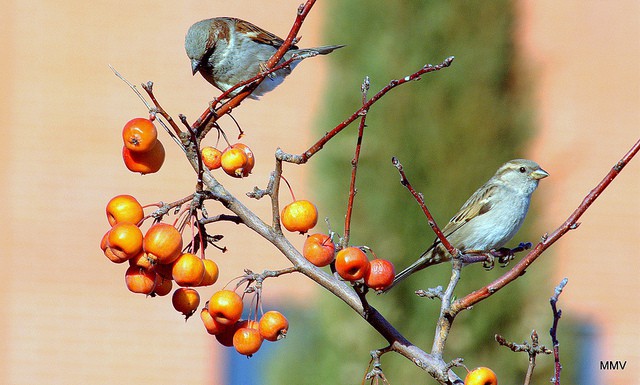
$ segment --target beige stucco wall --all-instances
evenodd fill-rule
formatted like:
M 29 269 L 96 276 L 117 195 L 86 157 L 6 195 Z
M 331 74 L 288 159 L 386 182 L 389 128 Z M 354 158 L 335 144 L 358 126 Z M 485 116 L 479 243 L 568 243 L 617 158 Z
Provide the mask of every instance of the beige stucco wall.
M 145 203 L 174 200 L 189 194 L 195 183 L 194 173 L 166 135 L 162 136 L 168 157 L 160 173 L 143 177 L 129 173 L 121 162 L 121 127 L 132 117 L 147 115 L 146 109 L 129 88 L 112 74 L 109 63 L 135 84 L 153 79 L 158 98 L 176 119 L 181 112 L 193 121 L 217 92 L 199 76 L 192 77 L 183 46 L 184 34 L 191 23 L 211 16 L 240 16 L 285 37 L 295 17 L 298 2 L 286 1 L 269 2 L 267 10 L 253 1 L 124 2 L 120 1 L 14 1 L 3 5 L 0 42 L 4 52 L 0 61 L 3 150 L 0 154 L 3 277 L 0 299 L 3 308 L 0 320 L 0 384 L 126 384 L 221 383 L 217 343 L 206 334 L 197 316 L 187 323 L 172 308 L 170 298 L 146 298 L 129 293 L 124 285 L 124 266 L 111 264 L 99 252 L 99 240 L 108 227 L 104 211 L 105 203 L 115 194 L 130 193 Z M 254 148 L 258 162 L 253 177 L 243 181 L 222 178 L 235 193 L 242 194 L 256 186 L 265 187 L 276 146 L 299 153 L 310 143 L 310 125 L 326 73 L 322 60 L 310 60 L 299 67 L 278 92 L 265 96 L 261 102 L 249 101 L 233 114 L 247 133 L 244 142 Z M 224 234 L 229 253 L 210 253 L 221 265 L 220 283 L 228 282 L 246 267 L 259 271 L 286 266 L 286 262 L 273 248 L 236 225 L 213 225 L 211 231 Z M 307 294 L 313 285 L 295 276 L 265 282 L 265 300 L 273 304 L 287 288 L 296 284 L 298 296 Z M 301 32 L 304 44 L 320 44 L 319 29 L 323 5 L 318 3 Z M 308 195 L 300 167 L 287 166 L 285 172 L 301 199 Z M 269 219 L 269 205 L 267 199 L 247 203 Z M 236 128 L 229 118 L 221 122 L 233 134 Z M 200 290 L 203 296 L 210 296 L 215 289 Z M 303 237 L 292 237 L 300 244 Z M 217 211 L 209 205 L 212 216 Z
M 640 2 L 633 0 L 611 2 L 599 1 L 527 1 L 519 2 L 521 14 L 520 39 L 527 62 L 536 84 L 535 90 L 538 133 L 532 156 L 544 163 L 551 175 L 538 197 L 544 215 L 540 228 L 549 232 L 562 223 L 587 194 L 640 137 Z M 569 277 L 569 284 L 560 299 L 565 316 L 593 323 L 598 350 L 586 369 L 597 375 L 600 384 L 615 385 L 637 383 L 640 358 L 638 322 L 640 303 L 637 299 L 640 288 L 637 272 L 640 268 L 636 244 L 640 238 L 640 160 L 635 158 L 581 219 L 581 226 L 564 237 L 550 251 L 553 264 L 553 281 L 557 283 L 564 277 Z M 626 369 L 617 371 L 599 371 L 599 360 L 627 361 Z M 571 341 L 561 341 L 561 345 L 570 345 Z

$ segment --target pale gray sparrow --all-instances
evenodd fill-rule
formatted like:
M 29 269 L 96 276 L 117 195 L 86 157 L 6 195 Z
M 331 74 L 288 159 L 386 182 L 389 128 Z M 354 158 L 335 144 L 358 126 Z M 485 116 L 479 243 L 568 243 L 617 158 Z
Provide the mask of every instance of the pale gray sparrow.
M 538 181 L 550 175 L 536 163 L 530 160 L 522 159 L 516 159 L 507 162 L 498 169 L 494 176 L 478 189 L 464 204 L 459 211 L 442 230 L 443 234 L 454 247 L 463 252 L 485 252 L 502 247 L 506 243 L 515 235 L 522 225 L 527 214 L 532 194 L 538 186 Z M 417 261 L 395 276 L 393 286 L 415 272 L 424 268 L 450 259 L 451 255 L 446 250 L 437 237 L 432 246 L 421 255 Z
M 185 48 L 187 55 L 191 61 L 192 73 L 198 72 L 210 83 L 220 90 L 225 91 L 241 81 L 248 80 L 264 70 L 264 65 L 283 43 L 283 39 L 248 22 L 240 19 L 228 17 L 218 17 L 197 22 L 190 27 L 185 37 Z M 297 59 L 288 66 L 269 75 L 252 93 L 250 97 L 255 99 L 278 86 L 301 60 L 311 56 L 328 54 L 334 50 L 343 47 L 343 45 L 334 45 L 303 49 L 293 46 L 286 52 L 281 62 L 290 59 L 293 55 L 297 55 Z M 235 96 L 242 88 L 232 92 L 229 97 Z

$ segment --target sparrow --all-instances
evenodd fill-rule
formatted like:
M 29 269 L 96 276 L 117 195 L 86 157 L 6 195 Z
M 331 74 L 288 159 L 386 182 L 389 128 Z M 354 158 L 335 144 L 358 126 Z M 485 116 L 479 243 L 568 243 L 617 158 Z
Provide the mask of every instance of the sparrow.
M 190 27 L 185 38 L 185 50 L 191 62 L 192 74 L 200 73 L 209 83 L 224 92 L 239 82 L 250 79 L 265 69 L 265 64 L 284 42 L 281 38 L 249 22 L 240 19 L 228 17 L 218 17 L 197 22 Z M 345 45 L 335 45 L 301 49 L 292 44 L 279 63 L 290 59 L 296 54 L 296 59 L 289 66 L 272 73 L 253 91 L 250 97 L 256 99 L 277 87 L 301 60 L 312 56 L 328 54 Z M 229 94 L 230 98 L 242 91 L 242 87 Z
M 533 161 L 524 159 L 514 159 L 503 164 L 491 178 L 476 191 L 470 197 L 442 230 L 444 235 L 452 246 L 464 253 L 477 252 L 487 252 L 501 247 L 505 244 L 517 233 L 524 221 L 529 207 L 532 194 L 536 189 L 541 179 L 545 178 L 550 175 Z M 449 260 L 451 256 L 437 237 L 432 245 L 411 265 L 395 276 L 393 286 L 415 272 L 430 266 Z

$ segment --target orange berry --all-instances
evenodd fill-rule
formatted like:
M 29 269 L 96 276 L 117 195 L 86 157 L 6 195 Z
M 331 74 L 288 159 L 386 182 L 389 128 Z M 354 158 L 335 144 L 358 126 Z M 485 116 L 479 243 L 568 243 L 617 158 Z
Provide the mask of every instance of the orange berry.
M 185 315 L 185 319 L 188 319 L 196 310 L 200 302 L 200 297 L 198 293 L 195 289 L 187 288 L 178 288 L 174 293 L 172 297 L 172 303 L 175 309 Z
M 257 352 L 260 349 L 263 339 L 258 330 L 248 327 L 242 327 L 235 332 L 233 336 L 233 345 L 236 350 L 241 354 L 245 355 L 250 356 Z
M 155 283 L 156 273 L 141 268 L 136 266 L 130 266 L 125 273 L 125 282 L 129 290 L 135 293 L 139 293 L 143 294 L 148 295 L 152 293 L 155 287 Z
M 172 289 L 172 281 L 169 279 L 164 278 L 157 274 L 156 275 L 155 286 L 153 291 L 152 294 L 154 294 L 158 296 L 164 296 L 170 293 Z
M 133 257 L 129 259 L 130 266 L 136 266 L 141 267 L 145 269 L 151 270 L 158 273 L 155 267 L 156 266 L 154 260 L 150 259 L 144 251 L 141 251 L 140 253 Z
M 146 152 L 151 150 L 157 142 L 157 131 L 153 123 L 149 119 L 141 118 L 135 118 L 126 123 L 123 129 L 122 135 L 125 147 L 131 151 L 138 152 Z
M 479 367 L 469 372 L 465 378 L 464 385 L 498 385 L 497 375 L 490 369 L 486 367 Z
M 373 259 L 370 263 L 370 268 L 364 279 L 367 286 L 375 290 L 384 290 L 392 284 L 395 277 L 395 270 L 392 263 L 383 259 Z
M 165 149 L 161 142 L 157 140 L 154 145 L 149 151 L 143 152 L 135 152 L 130 150 L 126 147 L 123 147 L 122 156 L 125 164 L 128 169 L 133 172 L 137 172 L 144 174 L 154 173 L 160 170 L 165 158 Z
M 288 330 L 289 323 L 287 319 L 280 312 L 276 311 L 269 311 L 264 313 L 259 322 L 259 332 L 263 338 L 269 341 L 276 341 L 285 337 Z
M 203 308 L 200 313 L 201 319 L 208 333 L 212 335 L 217 335 L 230 328 L 230 326 L 221 324 L 213 319 L 207 308 Z
M 205 166 L 211 170 L 213 170 L 221 167 L 221 160 L 222 152 L 214 147 L 208 146 L 201 149 L 201 154 L 202 160 Z
M 208 310 L 213 318 L 213 319 L 222 324 L 227 325 L 231 325 L 240 319 L 243 309 L 243 304 L 242 299 L 236 292 L 228 290 L 220 290 L 212 295 L 209 301 Z
M 336 256 L 335 265 L 336 270 L 343 279 L 350 281 L 355 281 L 364 278 L 369 271 L 370 267 L 370 264 L 366 255 L 360 248 L 354 247 L 347 247 L 347 248 L 340 250 Z
M 244 177 L 248 176 L 251 172 L 255 165 L 255 157 L 251 149 L 246 145 L 242 143 L 236 143 L 231 146 L 231 148 L 235 148 L 243 150 L 243 151 L 247 157 L 247 161 L 243 168 L 242 173 Z
M 110 247 L 109 248 L 108 239 L 110 231 L 107 231 L 102 237 L 100 246 L 105 256 L 110 260 L 115 263 L 121 263 L 126 262 L 127 258 L 121 254 L 116 255 Z
M 143 209 L 139 202 L 131 195 L 119 195 L 112 198 L 108 203 L 106 207 L 106 212 L 109 224 L 112 226 L 121 222 L 127 222 L 136 225 L 143 219 L 144 215 Z
M 328 235 L 318 233 L 310 236 L 306 239 L 303 248 L 303 256 L 309 261 L 316 266 L 321 267 L 328 265 L 334 260 L 335 252 L 335 246 Z
M 221 331 L 215 335 L 216 340 L 222 345 L 228 347 L 233 347 L 233 338 L 236 331 L 238 330 L 240 322 L 237 322 L 231 325 L 225 325 L 221 324 L 223 327 Z
M 310 201 L 304 200 L 297 200 L 284 207 L 281 214 L 281 221 L 283 225 L 288 231 L 295 232 L 305 233 L 316 225 L 318 218 L 317 208 Z
M 106 244 L 111 254 L 115 256 L 117 260 L 112 259 L 108 254 L 107 257 L 116 263 L 120 263 L 130 259 L 139 254 L 142 249 L 142 234 L 140 230 L 136 225 L 127 222 L 123 222 L 117 224 L 109 231 Z M 107 252 L 105 249 L 105 255 Z
M 163 278 L 170 280 L 174 279 L 173 278 L 172 273 L 173 264 L 163 264 L 155 263 L 153 259 L 150 259 L 152 263 L 154 263 L 152 266 L 152 270 L 157 274 Z
M 199 284 L 199 286 L 208 286 L 212 285 L 217 281 L 219 274 L 219 270 L 217 264 L 213 260 L 207 259 L 203 259 L 202 261 L 204 265 L 205 271 L 204 276 L 202 280 Z
M 229 175 L 238 178 L 244 177 L 244 169 L 247 165 L 248 159 L 246 153 L 242 149 L 229 147 L 222 153 L 221 160 L 221 166 L 224 171 Z
M 181 286 L 195 286 L 199 285 L 203 278 L 205 273 L 205 269 L 202 259 L 195 255 L 190 253 L 184 253 L 173 262 L 172 271 L 172 276 L 176 283 Z
M 171 225 L 163 223 L 157 223 L 150 227 L 144 237 L 143 244 L 144 251 L 148 254 L 148 257 L 160 264 L 170 264 L 180 256 L 183 243 L 182 237 L 179 231 Z

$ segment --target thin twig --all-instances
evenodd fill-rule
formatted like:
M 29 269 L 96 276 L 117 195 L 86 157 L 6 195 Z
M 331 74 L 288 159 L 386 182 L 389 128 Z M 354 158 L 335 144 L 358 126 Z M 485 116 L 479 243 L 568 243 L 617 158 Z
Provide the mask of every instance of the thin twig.
M 259 296 L 262 289 L 263 281 L 267 278 L 273 278 L 278 277 L 282 275 L 293 273 L 299 270 L 295 267 L 289 267 L 279 270 L 265 270 L 261 273 L 254 273 L 250 270 L 246 269 L 244 274 L 241 278 L 236 285 L 236 289 L 237 288 L 246 283 L 248 287 L 244 290 L 244 294 L 245 293 L 257 292 Z
M 452 259 L 452 272 L 449 283 L 441 298 L 441 309 L 435 333 L 431 354 L 437 357 L 442 357 L 448 336 L 450 332 L 456 314 L 451 313 L 450 308 L 455 289 L 460 279 L 462 266 L 462 262 L 459 256 L 454 255 Z
M 114 66 L 109 65 L 109 68 L 114 72 L 115 76 L 122 80 L 138 97 L 143 103 L 147 109 L 151 117 L 156 117 L 158 112 L 159 112 L 157 106 L 153 107 L 144 97 L 139 91 L 135 85 L 130 82 L 113 67 Z M 163 120 L 159 119 L 157 121 L 176 143 L 181 147 L 183 146 L 180 141 L 169 128 Z M 169 122 L 173 122 L 172 121 L 171 117 L 167 114 L 169 117 Z M 161 114 L 160 116 L 164 118 Z
M 568 278 L 564 278 L 558 285 L 554 291 L 554 295 L 550 299 L 550 304 L 552 309 L 553 315 L 553 324 L 550 330 L 550 335 L 552 339 L 554 358 L 555 365 L 554 370 L 554 377 L 552 381 L 555 385 L 560 385 L 560 376 L 562 368 L 559 356 L 559 342 L 557 338 L 557 329 L 559 320 L 561 317 L 562 311 L 557 308 L 557 304 L 558 298 L 562 292 L 564 288 L 568 282 Z
M 341 131 L 358 117 L 365 111 L 366 111 L 378 100 L 388 92 L 400 85 L 420 79 L 422 75 L 449 67 L 455 58 L 451 55 L 438 65 L 433 65 L 429 64 L 424 66 L 419 70 L 403 78 L 399 79 L 393 80 L 370 99 L 357 111 L 350 117 L 341 123 L 332 130 L 323 136 L 320 140 L 301 155 L 303 162 L 305 162 L 316 153 L 334 136 Z
M 426 290 L 420 289 L 415 291 L 415 294 L 420 297 L 432 299 L 439 298 L 437 299 L 442 299 L 444 292 L 442 286 L 438 286 L 434 288 L 430 288 Z
M 367 101 L 361 108 L 356 111 L 349 117 L 326 134 L 306 151 L 299 155 L 289 154 L 281 151 L 277 155 L 284 161 L 291 163 L 302 164 L 307 162 L 312 156 L 323 148 L 325 144 L 359 117 L 388 92 L 400 85 L 413 81 L 419 80 L 422 75 L 449 67 L 455 58 L 451 55 L 441 63 L 436 65 L 429 64 L 424 66 L 419 70 L 403 78 L 399 79 L 393 80 Z
M 279 200 L 279 195 L 280 183 L 282 179 L 282 161 L 275 157 L 275 166 L 274 170 L 272 174 L 272 183 L 270 195 L 271 199 L 272 213 L 272 226 L 275 232 L 282 235 L 282 231 L 280 223 Z
M 180 114 L 179 118 L 183 124 L 186 128 L 190 138 L 190 143 L 194 148 L 194 152 L 196 157 L 198 169 L 197 170 L 197 175 L 196 192 L 200 192 L 203 191 L 203 182 L 202 180 L 204 171 L 204 167 L 200 145 L 200 140 L 197 136 L 196 130 L 191 127 L 188 122 L 186 116 Z
M 375 350 L 370 352 L 371 359 L 367 368 L 368 371 L 363 378 L 362 385 L 364 385 L 367 380 L 371 380 L 371 383 L 378 383 L 378 380 L 382 380 L 384 385 L 389 383 L 383 373 L 380 360 L 382 355 L 391 351 L 392 351 L 391 346 L 384 347 L 386 348 Z M 369 367 L 371 369 L 369 372 Z
M 442 244 L 452 256 L 459 256 L 461 253 L 450 244 L 436 222 L 425 203 L 423 195 L 417 192 L 412 186 L 405 173 L 402 165 L 396 157 L 392 157 L 392 164 L 397 168 L 401 176 L 401 184 L 407 188 L 420 206 L 427 219 L 430 226 Z
M 173 130 L 173 134 L 170 130 L 167 130 L 171 136 L 175 135 L 175 137 L 180 138 L 182 132 L 179 128 L 176 123 L 173 119 L 159 103 L 154 94 L 153 89 L 153 82 L 149 81 L 147 83 L 143 83 L 142 86 L 155 106 L 157 111 L 169 124 Z
M 201 225 L 205 225 L 211 223 L 223 221 L 234 222 L 232 223 L 238 224 L 242 223 L 242 221 L 239 217 L 235 215 L 223 214 L 213 216 L 199 219 L 199 221 L 198 221 Z
M 539 354 L 551 354 L 552 352 L 543 345 L 539 345 L 539 340 L 537 332 L 534 329 L 530 335 L 532 342 L 531 344 L 525 341 L 523 344 L 517 344 L 507 340 L 502 336 L 498 334 L 495 335 L 495 340 L 501 345 L 509 348 L 514 352 L 527 352 L 529 357 L 529 363 L 528 368 L 523 385 L 530 385 L 534 369 L 536 365 L 536 356 Z
M 367 110 L 363 111 L 358 129 L 358 134 L 356 143 L 354 156 L 351 162 L 352 166 L 352 170 L 350 182 L 348 201 L 345 219 L 344 235 L 342 241 L 342 248 L 346 248 L 349 244 L 351 221 L 355 196 L 357 191 L 356 186 L 356 178 L 364 130 L 366 126 L 365 120 L 366 122 Z M 370 87 L 369 77 L 366 76 L 361 86 L 362 98 L 362 105 L 366 104 L 367 98 L 367 93 Z
M 160 207 L 150 214 L 144 217 L 137 225 L 141 225 L 143 221 L 149 218 L 152 217 L 157 221 L 161 220 L 163 216 L 168 214 L 169 211 L 177 207 L 179 207 L 188 202 L 194 199 L 195 194 L 191 194 L 187 196 L 171 203 L 166 204 L 161 202 L 156 205 Z
M 200 132 L 198 136 L 201 140 L 207 135 L 211 128 L 215 126 L 218 119 L 226 113 L 236 124 L 240 132 L 238 138 L 244 137 L 244 133 L 236 120 L 231 114 L 232 109 L 224 110 L 223 108 L 226 104 L 222 104 L 218 109 L 215 108 L 222 100 L 226 98 L 234 91 L 244 86 L 251 85 L 252 90 L 256 88 L 268 75 L 272 73 L 288 66 L 297 59 L 296 55 L 272 68 L 259 73 L 251 78 L 236 84 L 214 99 L 210 104 L 208 111 L 203 112 L 199 118 L 194 122 L 193 126 L 197 128 Z M 207 125 L 202 129 L 203 124 Z M 251 84 L 255 82 L 255 86 Z
M 139 98 L 147 108 L 147 110 L 151 113 L 155 112 L 150 104 L 139 91 L 135 85 L 130 82 L 122 75 L 111 65 L 109 63 L 109 67 L 116 76 L 128 85 L 131 89 Z
M 272 73 L 289 66 L 292 63 L 299 58 L 294 54 L 291 58 L 277 65 L 272 68 L 264 70 L 251 78 L 241 82 L 234 85 L 230 88 L 214 99 L 212 103 L 210 108 L 213 108 L 224 99 L 228 97 L 232 92 L 242 87 L 250 84 L 257 81 L 265 78 Z

